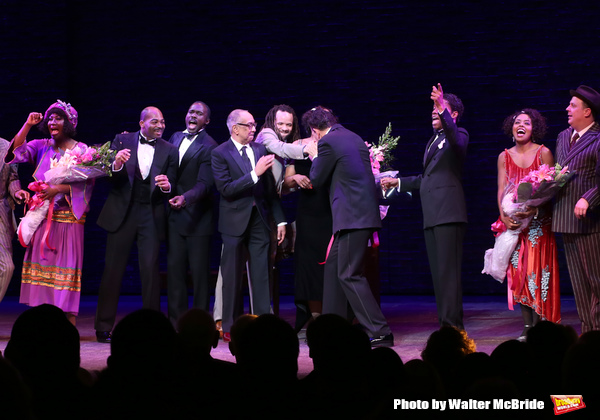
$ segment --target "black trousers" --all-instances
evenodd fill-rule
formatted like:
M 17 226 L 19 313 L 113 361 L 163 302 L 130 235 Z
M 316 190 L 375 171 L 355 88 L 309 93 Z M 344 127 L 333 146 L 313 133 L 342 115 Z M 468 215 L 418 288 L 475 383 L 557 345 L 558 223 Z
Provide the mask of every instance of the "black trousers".
M 377 302 L 372 293 L 364 272 L 364 259 L 369 239 L 373 233 L 373 229 L 351 229 L 337 232 L 326 263 L 325 268 L 323 303 L 323 313 L 333 313 L 347 318 L 349 305 L 360 324 L 364 327 L 370 337 L 377 337 L 390 334 L 391 330 Z
M 462 292 L 461 278 L 462 270 L 463 240 L 466 230 L 466 223 L 449 223 L 428 228 L 424 230 L 427 251 L 433 283 L 440 326 L 453 326 L 464 330 L 463 319 Z

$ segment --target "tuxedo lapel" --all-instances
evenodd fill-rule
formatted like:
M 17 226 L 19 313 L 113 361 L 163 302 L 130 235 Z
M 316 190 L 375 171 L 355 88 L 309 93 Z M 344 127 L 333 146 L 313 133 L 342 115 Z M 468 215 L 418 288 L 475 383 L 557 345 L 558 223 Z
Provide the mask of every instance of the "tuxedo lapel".
M 440 143 L 442 141 L 445 139 L 445 135 L 443 132 L 438 135 L 437 134 L 432 137 L 432 138 L 428 144 L 425 154 L 424 159 L 424 167 L 428 167 L 427 166 L 434 155 L 436 151 L 436 149 Z M 436 135 L 437 135 L 437 139 L 436 140 Z
M 150 170 L 149 176 L 152 178 L 150 179 L 151 185 L 151 191 L 155 191 L 154 190 L 156 186 L 155 181 L 155 177 L 161 173 L 168 156 L 167 143 L 164 139 L 158 138 L 156 142 L 155 150 L 152 164 Z
M 121 149 L 130 149 L 130 157 L 126 165 L 125 164 L 126 168 L 130 185 L 133 185 L 136 170 L 138 166 L 137 152 L 138 150 L 138 140 L 140 135 L 139 131 L 128 136 L 124 139 L 123 144 Z
M 175 133 L 173 137 L 173 141 L 172 144 L 179 149 L 180 146 L 182 141 L 185 136 L 186 135 L 182 132 L 177 132 L 179 133 Z
M 201 137 L 203 132 L 199 134 L 194 140 L 186 151 L 180 163 L 179 168 L 179 173 L 181 173 L 188 164 L 198 153 L 202 145 Z M 175 146 L 178 148 L 183 138 L 182 136 L 179 142 L 179 144 Z

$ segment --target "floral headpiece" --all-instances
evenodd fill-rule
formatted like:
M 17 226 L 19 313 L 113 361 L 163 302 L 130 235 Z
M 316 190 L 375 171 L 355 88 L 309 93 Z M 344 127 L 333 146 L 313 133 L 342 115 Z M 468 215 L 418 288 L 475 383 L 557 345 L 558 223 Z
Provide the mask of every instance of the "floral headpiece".
M 64 102 L 58 99 L 57 102 L 51 105 L 47 110 L 45 114 L 45 118 L 48 118 L 49 112 L 52 108 L 58 108 L 64 110 L 68 118 L 70 123 L 75 127 L 77 126 L 78 118 L 78 114 L 75 108 L 69 103 Z

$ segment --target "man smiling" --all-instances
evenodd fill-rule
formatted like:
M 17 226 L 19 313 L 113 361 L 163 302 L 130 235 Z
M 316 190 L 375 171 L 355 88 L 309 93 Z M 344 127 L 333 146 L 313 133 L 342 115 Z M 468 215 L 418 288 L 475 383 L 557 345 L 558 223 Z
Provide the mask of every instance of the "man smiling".
M 596 170 L 598 155 L 600 151 L 600 126 L 597 121 L 600 110 L 600 94 L 590 87 L 583 85 L 574 90 L 569 91 L 572 97 L 567 108 L 569 128 L 559 134 L 556 149 L 556 161 L 563 167 L 568 166 L 569 170 L 578 174 L 558 192 L 554 208 L 553 231 L 563 233 L 566 259 L 576 301 L 577 310 L 582 324 L 582 333 L 593 330 L 600 330 L 600 263 L 598 259 L 600 252 L 600 194 L 596 180 Z
M 165 237 L 166 223 L 164 202 L 168 197 L 174 184 L 178 163 L 178 152 L 176 148 L 161 138 L 165 127 L 164 117 L 157 107 L 147 107 L 142 111 L 139 124 L 141 129 L 136 133 L 117 134 L 110 147 L 117 151 L 112 169 L 113 175 L 110 179 L 112 186 L 97 222 L 99 226 L 108 232 L 106 250 L 105 267 L 98 293 L 98 304 L 95 325 L 97 341 L 109 343 L 111 339 L 111 331 L 115 321 L 122 279 L 125 271 L 133 243 L 137 241 L 143 307 L 160 310 L 159 248 L 160 240 Z
M 256 142 L 264 145 L 269 153 L 276 155 L 275 161 L 273 162 L 272 171 L 278 193 L 281 195 L 281 190 L 284 172 L 284 159 L 304 159 L 308 156 L 308 152 L 303 145 L 291 144 L 300 138 L 298 120 L 293 108 L 288 105 L 282 104 L 274 106 L 270 109 L 265 118 L 265 122 L 256 138 Z

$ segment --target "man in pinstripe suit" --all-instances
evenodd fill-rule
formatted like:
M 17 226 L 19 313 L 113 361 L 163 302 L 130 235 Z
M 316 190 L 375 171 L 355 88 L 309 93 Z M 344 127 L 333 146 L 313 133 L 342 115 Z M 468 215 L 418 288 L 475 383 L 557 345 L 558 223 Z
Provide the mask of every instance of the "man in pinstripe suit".
M 590 87 L 583 85 L 570 92 L 572 98 L 567 108 L 569 127 L 558 135 L 556 150 L 556 162 L 577 174 L 558 194 L 554 208 L 553 231 L 563 233 L 566 257 L 570 276 L 575 296 L 578 313 L 582 324 L 582 333 L 593 330 L 600 330 L 600 194 L 596 180 L 597 162 L 600 149 L 600 126 L 597 121 L 600 113 L 600 94 Z

